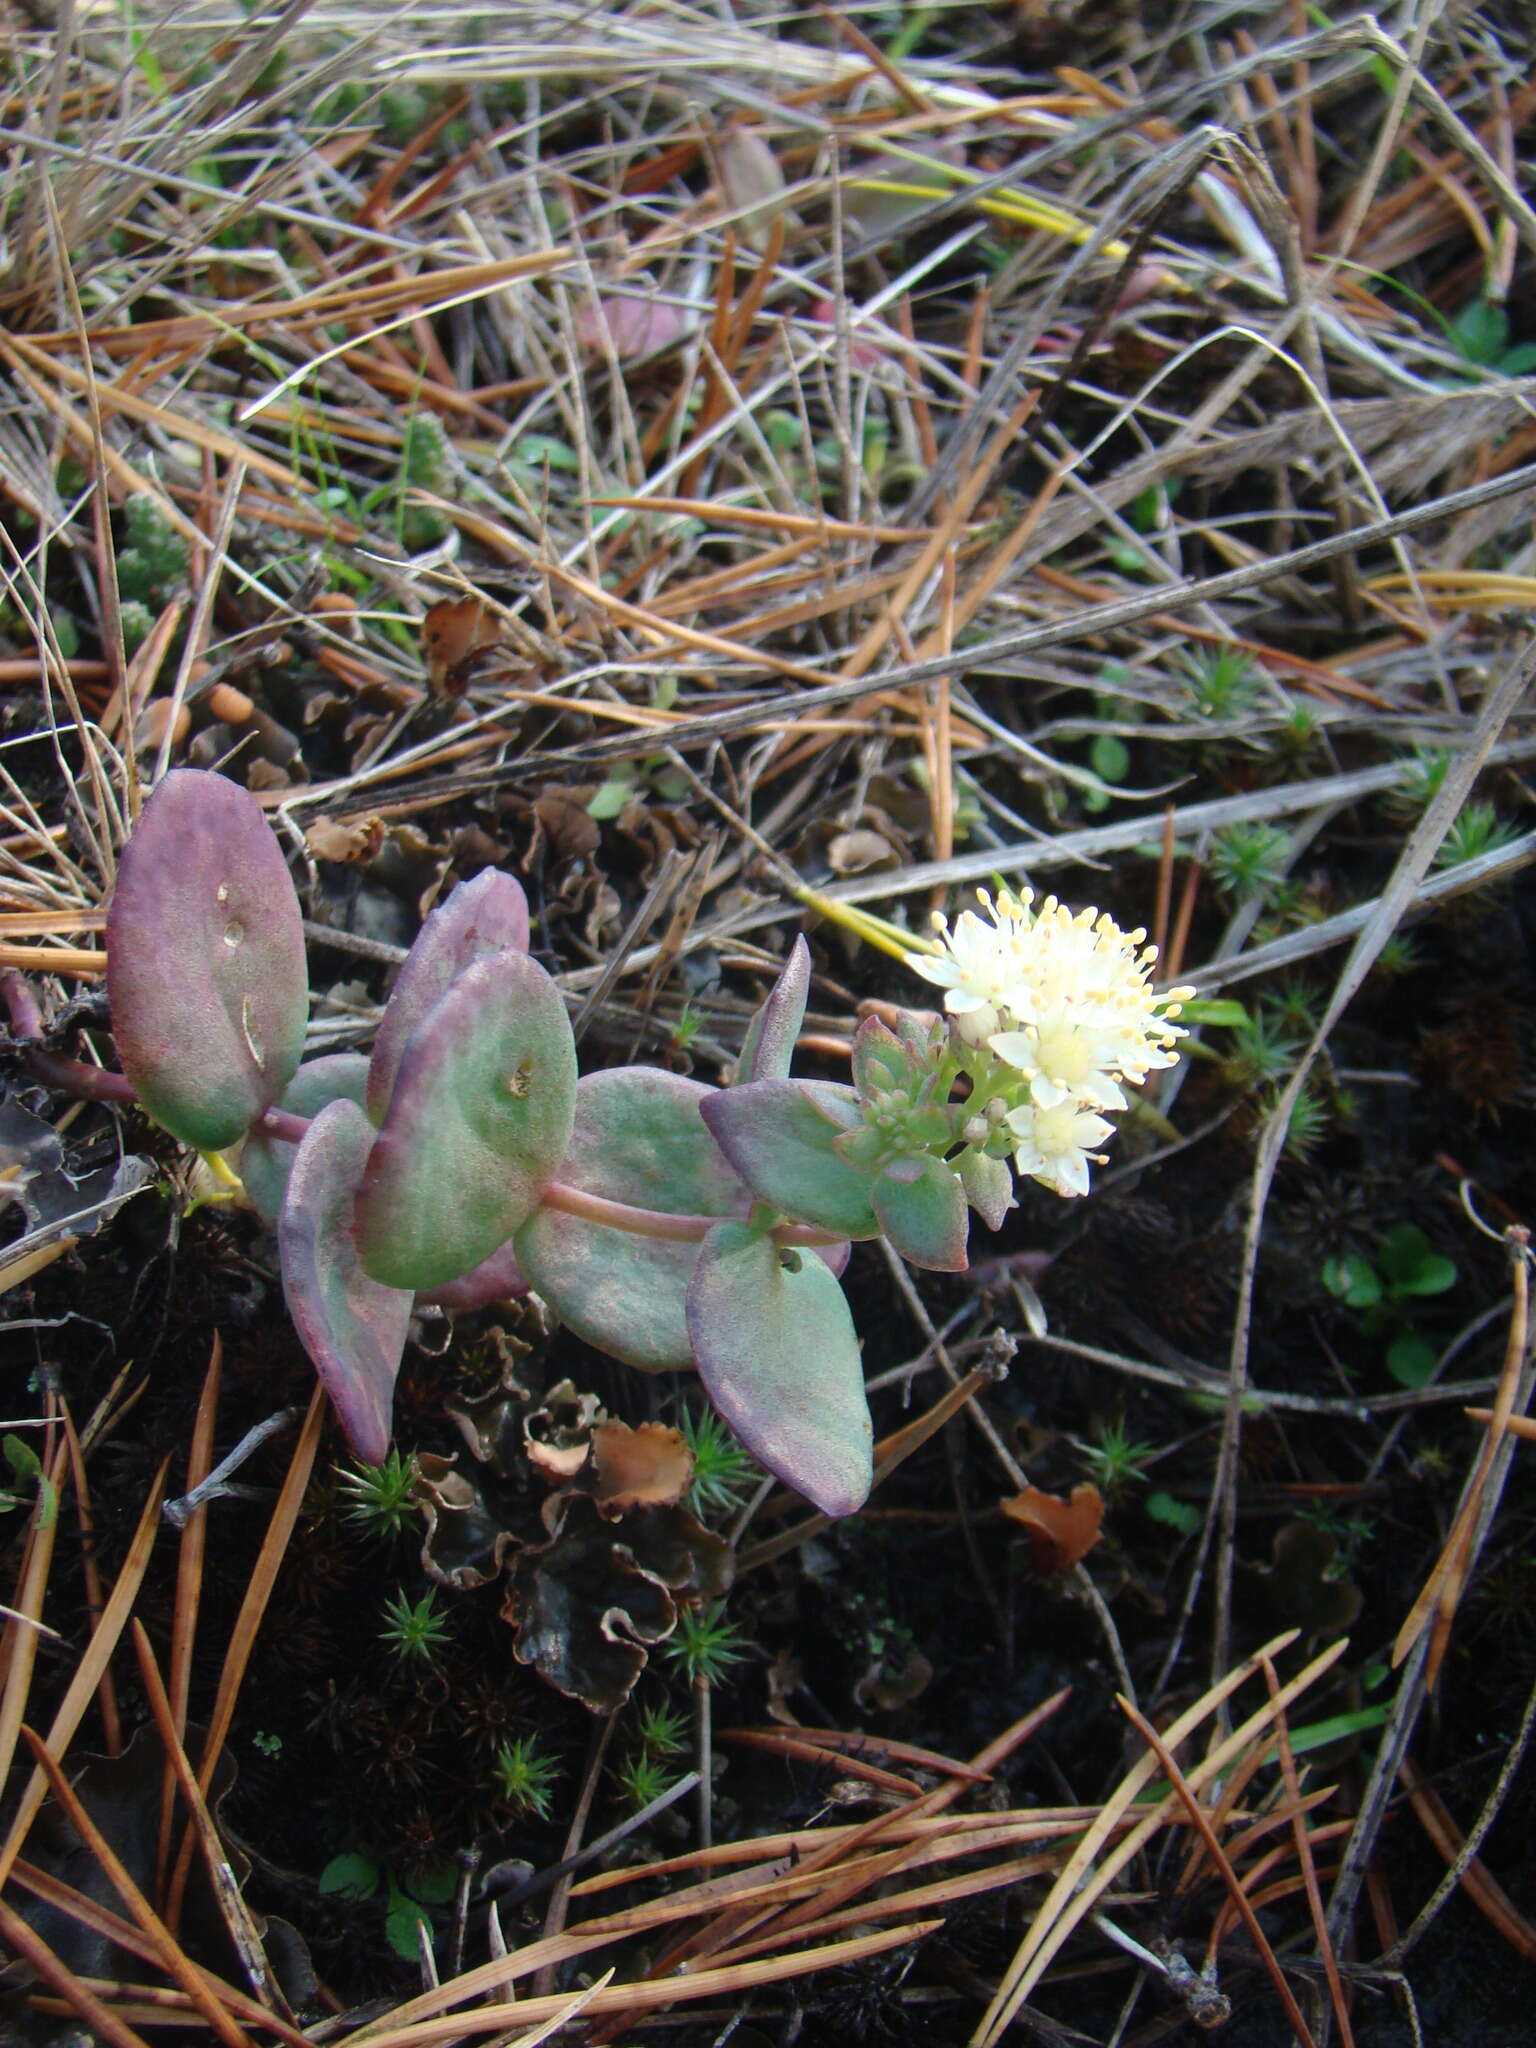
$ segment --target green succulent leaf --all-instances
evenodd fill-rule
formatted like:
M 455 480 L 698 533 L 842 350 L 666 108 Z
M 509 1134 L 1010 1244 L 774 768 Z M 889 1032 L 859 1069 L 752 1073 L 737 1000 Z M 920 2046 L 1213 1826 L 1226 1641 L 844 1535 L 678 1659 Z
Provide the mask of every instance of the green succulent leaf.
M 739 1083 L 787 1077 L 804 1017 L 810 984 L 811 956 L 804 938 L 798 936 L 782 971 L 771 992 L 749 1024 L 737 1070 Z
M 736 1171 L 760 1200 L 789 1216 L 852 1239 L 878 1236 L 882 1228 L 871 1204 L 872 1176 L 840 1157 L 834 1143 L 840 1135 L 861 1128 L 861 1114 L 853 1089 L 835 1084 L 784 1079 L 765 1079 L 711 1094 L 700 1106 L 704 1122 Z
M 499 1249 L 532 1213 L 567 1149 L 574 1124 L 577 1072 L 574 1042 L 563 999 L 549 975 L 525 954 L 507 950 L 482 958 L 460 974 L 447 994 L 415 1029 L 401 1058 L 390 1104 L 367 1165 L 357 1203 L 357 1242 L 366 1271 L 387 1285 L 418 1290 L 438 1288 L 461 1277 Z
M 622 1202 L 671 1214 L 745 1216 L 752 1198 L 713 1141 L 700 1115 L 700 1105 L 716 1091 L 663 1070 L 628 1066 L 585 1075 L 578 1085 L 574 1133 L 558 1175 L 560 1182 Z M 584 1341 L 642 1370 L 684 1369 L 693 1364 L 684 1303 L 699 1246 L 645 1237 L 542 1207 L 521 1227 L 514 1247 L 529 1281 Z
M 412 1295 L 372 1280 L 361 1268 L 353 1236 L 354 1191 L 376 1138 L 364 1110 L 342 1098 L 321 1109 L 295 1154 L 277 1227 L 284 1292 L 297 1332 L 338 1415 L 351 1450 L 365 1465 L 383 1465 L 389 1451 L 393 1394 L 412 1308 Z
M 300 1066 L 275 1106 L 296 1115 L 312 1118 L 331 1101 L 346 1099 L 364 1107 L 369 1065 L 367 1056 L 351 1052 L 324 1056 Z M 266 1136 L 259 1128 L 250 1132 L 240 1158 L 240 1176 L 254 1208 L 269 1225 L 276 1224 L 298 1144 Z
M 308 1008 L 308 984 L 301 910 L 282 853 L 258 803 L 234 783 L 207 770 L 175 770 L 153 791 L 123 849 L 106 934 L 108 988 L 116 1045 L 123 1070 L 148 1112 L 174 1136 L 202 1150 L 231 1145 L 280 1094 L 300 1063 Z
M 998 1230 L 1015 1202 L 1013 1175 L 1006 1160 L 968 1149 L 957 1165 L 965 1198 L 991 1230 Z
M 855 1034 L 852 1051 L 853 1084 L 857 1095 L 864 1100 L 893 1089 L 915 1089 L 923 1072 L 921 1063 L 911 1047 L 900 1038 L 879 1018 L 870 1015 L 862 1021 Z
M 931 1270 L 959 1272 L 967 1266 L 968 1213 L 965 1192 L 953 1169 L 929 1154 L 891 1161 L 873 1188 L 872 1205 L 887 1238 L 898 1253 L 912 1264 Z
M 702 1244 L 687 1298 L 687 1319 L 699 1372 L 715 1409 L 757 1460 L 829 1516 L 850 1515 L 864 1502 L 872 1482 L 872 1429 L 866 1400 L 858 1341 L 844 1293 L 824 1263 L 807 1252 L 781 1249 L 764 1230 L 729 1221 L 712 1230 Z
M 401 968 L 377 1034 L 368 1077 L 367 1107 L 376 1122 L 383 1122 L 404 1053 L 411 1036 L 464 970 L 480 959 L 506 951 L 527 953 L 530 933 L 528 905 L 523 888 L 510 876 L 489 868 L 471 881 L 457 885 L 445 902 L 430 913 Z

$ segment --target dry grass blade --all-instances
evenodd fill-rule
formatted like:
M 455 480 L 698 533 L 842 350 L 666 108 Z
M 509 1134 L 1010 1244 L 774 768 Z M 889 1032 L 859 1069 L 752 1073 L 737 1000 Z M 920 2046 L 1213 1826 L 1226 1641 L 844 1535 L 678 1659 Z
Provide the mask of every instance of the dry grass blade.
M 1162 1768 L 1228 1890 L 1230 1902 L 1248 1930 L 1265 1969 L 1280 1998 L 1295 2039 L 1306 2048 L 1315 2048 L 1315 2042 L 1251 1903 L 1192 1788 L 1162 1737 L 1132 1704 L 1121 1697 L 1120 1708 L 1137 1729 Z M 1275 1727 L 1283 1726 L 1283 1714 L 1276 1714 Z M 1272 1665 L 1265 1659 L 1266 1676 L 1272 1676 Z
M 1121 1820 L 1159 1771 L 1158 1759 L 1151 1753 L 1132 1767 L 1103 1808 L 1052 1888 L 1010 1964 L 973 2039 L 973 2048 L 993 2048 L 1061 1946 L 1116 1876 L 1177 1809 L 1179 1802 L 1172 1793 L 1100 1858 Z M 1259 1710 L 1212 1750 L 1187 1777 L 1196 1793 L 1218 1777 L 1260 1737 L 1270 1731 L 1278 1714 L 1337 1662 L 1348 1644 L 1340 1641 L 1314 1659 Z M 1223 1677 L 1164 1731 L 1161 1739 L 1171 1751 L 1217 1714 L 1227 1699 L 1295 1638 L 1295 1631 L 1281 1637 Z
M 1485 1496 L 1495 1460 L 1517 1402 L 1526 1370 L 1529 1345 L 1529 1232 L 1520 1227 L 1507 1233 L 1512 1272 L 1513 1304 L 1496 1405 L 1489 1415 L 1485 1438 L 1454 1523 L 1434 1567 L 1397 1636 L 1392 1653 L 1393 1666 L 1403 1663 L 1427 1627 L 1432 1630 L 1423 1683 L 1432 1691 L 1437 1682 L 1469 1566 L 1475 1529 L 1484 1510 Z
M 181 1986 L 226 2048 L 250 2048 L 250 2038 L 207 1987 L 201 1976 L 157 1914 L 79 1798 L 39 1737 L 29 1728 L 22 1729 L 25 1739 L 55 1798 L 79 1838 L 118 1893 L 136 1923 L 148 1939 L 156 1961 Z
M 76 2014 L 89 2031 L 89 2038 L 113 2048 L 149 2048 L 149 2044 L 79 1979 L 5 1902 L 0 1899 L 0 1934 L 12 1951 L 57 1992 L 66 2010 Z
M 89 1640 L 44 1738 L 50 1757 L 59 1762 L 71 1742 L 132 1613 L 158 1530 L 160 1505 L 167 1465 L 161 1465 L 97 1628 Z M 48 1789 L 42 1769 L 34 1766 L 0 1852 L 0 1886 L 9 1873 Z

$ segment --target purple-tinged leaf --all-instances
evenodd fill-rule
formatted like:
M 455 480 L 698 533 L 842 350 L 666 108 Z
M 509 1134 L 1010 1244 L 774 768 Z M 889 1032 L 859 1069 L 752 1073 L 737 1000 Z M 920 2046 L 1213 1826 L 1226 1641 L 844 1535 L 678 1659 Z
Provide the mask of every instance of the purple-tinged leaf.
M 228 1147 L 278 1097 L 300 1063 L 308 1008 L 308 985 L 301 911 L 282 853 L 258 803 L 234 783 L 210 771 L 174 770 L 155 788 L 123 850 L 107 926 L 107 979 L 116 1047 L 124 1073 L 149 1113 L 174 1136 L 205 1151 Z
M 882 1229 L 870 1205 L 872 1177 L 846 1162 L 834 1148 L 838 1136 L 861 1127 L 861 1114 L 852 1089 L 837 1084 L 773 1078 L 713 1092 L 701 1105 L 702 1116 L 717 1144 L 756 1196 L 782 1213 L 849 1238 L 877 1237 Z
M 968 1150 L 962 1155 L 958 1169 L 963 1189 L 970 1204 L 992 1231 L 999 1229 L 1008 1212 L 1016 1205 L 1012 1174 L 1007 1160 Z
M 390 1443 L 393 1394 L 412 1308 L 412 1295 L 372 1281 L 360 1267 L 352 1232 L 355 1188 L 376 1137 L 368 1117 L 355 1103 L 342 1098 L 321 1109 L 296 1152 L 277 1229 L 284 1291 L 297 1332 L 337 1413 L 351 1450 L 364 1464 L 383 1464 Z
M 778 1248 L 767 1234 L 741 1223 L 721 1223 L 703 1240 L 687 1299 L 687 1320 L 700 1376 L 713 1405 L 741 1442 L 764 1466 L 830 1516 L 848 1515 L 863 1504 L 872 1482 L 872 1434 L 857 1337 L 843 1291 L 823 1262 L 806 1252 Z
M 521 886 L 512 876 L 488 868 L 471 881 L 458 884 L 446 900 L 428 915 L 400 971 L 377 1034 L 368 1079 L 367 1109 L 377 1124 L 384 1121 L 404 1050 L 413 1032 L 445 995 L 461 973 L 478 960 L 505 951 L 527 953 L 530 933 L 528 902 Z
M 369 1064 L 367 1057 L 353 1052 L 324 1056 L 300 1066 L 275 1106 L 292 1114 L 312 1118 L 331 1101 L 346 1099 L 363 1107 Z M 258 1127 L 249 1133 L 240 1158 L 240 1176 L 252 1205 L 269 1225 L 276 1224 L 298 1144 L 270 1137 Z
M 911 1263 L 930 1270 L 956 1272 L 965 1270 L 967 1263 L 968 1212 L 964 1192 L 952 1168 L 930 1156 L 900 1158 L 890 1163 L 875 1185 L 871 1203 L 894 1250 Z
M 574 1123 L 577 1066 L 574 1042 L 563 999 L 549 975 L 526 954 L 508 950 L 484 957 L 460 973 L 448 993 L 416 1028 L 401 1057 L 390 1105 L 367 1165 L 357 1203 L 358 1246 L 367 1272 L 390 1286 L 429 1291 L 459 1279 L 502 1247 L 532 1212 L 568 1148 Z
M 460 1278 L 418 1296 L 418 1306 L 436 1307 L 451 1313 L 467 1313 L 498 1303 L 521 1298 L 529 1292 L 529 1282 L 524 1276 L 509 1241 Z
M 698 1110 L 715 1090 L 659 1069 L 631 1067 L 602 1070 L 581 1078 L 573 1139 L 557 1176 L 565 1184 L 639 1207 L 677 1214 L 745 1216 L 752 1198 L 709 1136 Z M 582 1340 L 642 1370 L 686 1369 L 693 1363 L 684 1302 L 698 1244 L 646 1237 L 541 1207 L 519 1230 L 515 1248 L 531 1283 Z
M 810 987 L 811 955 L 803 937 L 797 937 L 786 964 L 770 993 L 749 1024 L 737 1070 L 739 1083 L 787 1077 L 803 1021 Z
M 925 1071 L 911 1048 L 877 1017 L 868 1016 L 861 1022 L 854 1036 L 851 1060 L 855 1090 L 862 1100 L 897 1087 L 911 1092 L 921 1084 Z

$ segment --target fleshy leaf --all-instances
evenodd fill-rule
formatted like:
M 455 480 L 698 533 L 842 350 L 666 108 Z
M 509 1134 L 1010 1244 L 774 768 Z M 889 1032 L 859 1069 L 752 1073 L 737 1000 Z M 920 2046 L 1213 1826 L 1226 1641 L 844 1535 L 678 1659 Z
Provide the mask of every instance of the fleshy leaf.
M 488 868 L 471 881 L 459 884 L 425 921 L 399 973 L 376 1037 L 368 1079 L 367 1107 L 375 1122 L 383 1122 L 406 1046 L 415 1029 L 445 995 L 461 973 L 478 960 L 505 951 L 527 953 L 530 933 L 528 903 L 521 885 L 509 875 Z
M 822 1261 L 803 1251 L 780 1249 L 766 1233 L 742 1223 L 722 1223 L 703 1240 L 687 1300 L 688 1323 L 700 1375 L 715 1409 L 757 1460 L 829 1516 L 849 1515 L 863 1503 L 872 1482 L 872 1434 L 858 1342 L 843 1291 Z
M 418 1299 L 418 1305 L 439 1308 L 453 1314 L 467 1313 L 498 1303 L 519 1299 L 529 1293 L 529 1284 L 518 1263 L 510 1241 L 465 1274 L 441 1287 L 423 1292 Z
M 843 1133 L 860 1127 L 860 1115 L 853 1089 L 836 1084 L 774 1078 L 714 1092 L 700 1107 L 713 1138 L 755 1195 L 783 1213 L 850 1238 L 879 1236 L 881 1228 L 871 1206 L 871 1177 L 839 1158 L 833 1143 Z
M 706 1130 L 699 1107 L 718 1092 L 681 1076 L 643 1066 L 603 1070 L 583 1077 L 578 1086 L 575 1133 L 558 1175 L 560 1182 L 613 1199 L 671 1214 L 745 1216 L 752 1199 Z M 633 1366 L 646 1370 L 683 1369 L 693 1363 L 684 1302 L 699 1246 L 638 1235 L 542 1208 L 524 1224 L 516 1239 L 516 1253 L 530 1282 L 581 1339 Z
M 910 1085 L 921 1070 L 911 1048 L 877 1017 L 869 1016 L 861 1022 L 855 1034 L 852 1051 L 852 1070 L 856 1092 L 864 1100 L 879 1092 Z
M 281 1093 L 300 1062 L 308 1009 L 308 985 L 301 911 L 281 850 L 258 803 L 234 783 L 207 770 L 174 770 L 155 788 L 123 850 L 107 926 L 107 979 L 115 1040 L 122 1069 L 149 1113 L 181 1141 L 208 1151 L 230 1146 Z
M 332 1100 L 347 1099 L 363 1107 L 369 1066 L 367 1056 L 353 1052 L 325 1056 L 301 1065 L 278 1100 L 277 1107 L 311 1119 Z M 274 1224 L 281 1209 L 287 1181 L 298 1147 L 297 1143 L 274 1139 L 258 1129 L 251 1131 L 240 1157 L 240 1176 L 254 1208 L 269 1225 Z
M 320 1110 L 295 1155 L 278 1226 L 284 1292 L 295 1327 L 335 1408 L 353 1453 L 365 1464 L 382 1465 L 389 1451 L 393 1394 L 412 1307 L 411 1295 L 373 1281 L 361 1268 L 352 1236 L 354 1190 L 376 1138 L 364 1110 L 349 1100 L 336 1100 Z
M 1015 1202 L 1012 1172 L 1007 1161 L 968 1149 L 957 1164 L 966 1199 L 992 1231 L 998 1230 Z
M 897 1252 L 911 1263 L 930 1270 L 954 1272 L 966 1270 L 968 1219 L 965 1194 L 953 1170 L 934 1157 L 922 1155 L 894 1160 L 876 1183 L 871 1203 L 888 1239 Z
M 798 936 L 777 982 L 749 1024 L 736 1072 L 741 1083 L 787 1077 L 803 1022 L 810 985 L 811 956 L 804 938 Z
M 366 1271 L 388 1285 L 420 1290 L 442 1287 L 492 1256 L 531 1214 L 571 1141 L 576 1093 L 576 1053 L 563 999 L 549 975 L 525 954 L 503 950 L 469 966 L 412 1034 L 401 1059 L 390 1105 L 366 1168 L 357 1201 L 357 1240 Z

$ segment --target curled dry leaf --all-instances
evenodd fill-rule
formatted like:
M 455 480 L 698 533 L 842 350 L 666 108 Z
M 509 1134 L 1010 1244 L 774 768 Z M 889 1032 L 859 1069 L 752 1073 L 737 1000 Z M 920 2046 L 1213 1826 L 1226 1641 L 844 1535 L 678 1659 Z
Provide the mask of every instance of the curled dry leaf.
M 482 598 L 472 595 L 440 601 L 429 608 L 422 622 L 422 644 L 429 685 L 434 695 L 451 699 L 463 695 L 473 675 L 478 658 L 499 643 L 499 624 Z
M 509 1554 L 519 1546 L 505 1525 L 506 1511 L 488 1493 L 485 1473 L 457 1470 L 456 1459 L 421 1453 L 411 1494 L 427 1523 L 421 1556 L 424 1569 L 433 1580 L 455 1591 L 471 1590 L 499 1576 Z
M 306 849 L 314 858 L 330 862 L 363 866 L 372 861 L 379 852 L 385 837 L 384 821 L 376 817 L 369 817 L 352 823 L 345 824 L 322 818 L 309 827 L 305 834 Z
M 618 1530 L 602 1519 L 593 1500 L 572 1490 L 554 1496 L 544 1510 L 552 1535 L 545 1545 L 521 1551 L 513 1565 L 502 1616 L 517 1630 L 513 1653 L 557 1689 L 597 1712 L 613 1712 L 628 1696 L 647 1661 L 648 1649 L 673 1634 L 681 1601 L 719 1599 L 728 1588 L 732 1574 L 730 1547 L 678 1507 L 640 1508 Z
M 603 1412 L 595 1395 L 580 1393 L 568 1378 L 550 1389 L 542 1405 L 527 1416 L 525 1454 L 538 1471 L 552 1481 L 572 1479 L 586 1462 L 594 1427 L 602 1420 Z
M 854 1687 L 855 1702 L 865 1711 L 893 1711 L 911 1702 L 925 1691 L 933 1676 L 932 1662 L 919 1650 L 915 1649 L 898 1664 L 883 1657 L 875 1659 Z
M 1100 1540 L 1105 1502 L 1095 1487 L 1086 1482 L 1076 1486 L 1067 1500 L 1031 1486 L 1001 1503 L 1004 1513 L 1029 1531 L 1034 1565 L 1042 1572 L 1057 1573 L 1072 1569 Z
M 695 1459 L 680 1431 L 660 1423 L 644 1423 L 635 1428 L 619 1420 L 603 1420 L 592 1429 L 590 1461 L 583 1478 L 590 1477 L 592 1498 L 606 1518 L 614 1521 L 640 1506 L 674 1506 L 681 1501 L 692 1483 Z

